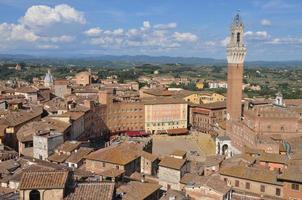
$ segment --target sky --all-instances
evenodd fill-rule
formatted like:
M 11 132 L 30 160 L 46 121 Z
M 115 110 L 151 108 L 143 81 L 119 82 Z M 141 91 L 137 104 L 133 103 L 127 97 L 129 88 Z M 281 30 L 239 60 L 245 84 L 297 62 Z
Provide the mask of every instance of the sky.
M 98 55 L 139 55 L 196 57 L 224 59 L 226 55 L 226 45 L 228 40 L 230 25 L 239 9 L 245 26 L 245 41 L 248 51 L 246 60 L 267 60 L 271 61 L 302 60 L 302 0 L 296 0 L 21 0 L 0 0 L 0 54 L 23 54 L 39 56 L 60 56 L 73 57 L 79 55 L 93 56 Z

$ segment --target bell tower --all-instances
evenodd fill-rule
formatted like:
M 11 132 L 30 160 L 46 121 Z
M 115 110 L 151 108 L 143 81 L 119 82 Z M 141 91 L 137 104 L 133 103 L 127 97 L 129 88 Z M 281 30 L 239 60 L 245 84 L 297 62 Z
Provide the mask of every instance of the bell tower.
M 239 12 L 234 18 L 230 30 L 230 40 L 227 46 L 227 60 L 228 64 L 227 71 L 227 81 L 228 85 L 227 90 L 227 124 L 229 124 L 233 121 L 237 121 L 241 120 L 242 111 L 242 107 L 241 103 L 242 97 L 243 73 L 245 56 L 247 51 L 244 42 L 244 26 L 241 18 Z

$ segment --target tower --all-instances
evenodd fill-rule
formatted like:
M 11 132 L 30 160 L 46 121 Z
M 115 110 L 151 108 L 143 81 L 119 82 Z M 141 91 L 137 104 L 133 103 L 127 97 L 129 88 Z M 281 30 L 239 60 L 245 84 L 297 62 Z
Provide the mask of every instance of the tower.
M 227 60 L 228 64 L 227 71 L 227 81 L 228 85 L 227 90 L 227 124 L 233 121 L 238 121 L 241 119 L 242 109 L 241 101 L 242 99 L 242 89 L 243 75 L 244 61 L 246 53 L 246 48 L 244 44 L 244 26 L 241 18 L 239 14 L 237 14 L 234 19 L 231 26 L 230 31 L 230 40 L 227 46 Z
M 50 70 L 49 68 L 48 71 L 45 76 L 44 79 L 44 86 L 47 87 L 52 87 L 53 85 L 54 80 Z

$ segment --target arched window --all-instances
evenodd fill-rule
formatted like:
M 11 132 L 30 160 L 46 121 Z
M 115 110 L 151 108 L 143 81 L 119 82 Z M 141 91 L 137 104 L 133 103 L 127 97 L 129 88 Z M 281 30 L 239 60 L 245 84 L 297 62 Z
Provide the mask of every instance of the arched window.
M 40 200 L 40 192 L 37 190 L 32 190 L 29 194 L 29 200 Z
M 241 42 L 240 41 L 240 33 L 238 31 L 237 36 L 237 43 Z

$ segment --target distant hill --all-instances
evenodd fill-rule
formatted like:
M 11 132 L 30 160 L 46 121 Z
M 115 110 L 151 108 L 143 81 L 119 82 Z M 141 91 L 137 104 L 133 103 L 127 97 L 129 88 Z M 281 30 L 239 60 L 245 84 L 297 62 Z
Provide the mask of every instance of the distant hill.
M 196 66 L 204 65 L 208 65 L 225 66 L 227 62 L 225 59 L 204 58 L 196 57 L 180 57 L 160 56 L 156 56 L 138 55 L 134 56 L 124 55 L 119 56 L 109 55 L 94 55 L 90 56 L 86 55 L 81 55 L 70 57 L 39 56 L 21 55 L 0 54 L 0 62 L 24 62 L 36 64 L 47 65 L 51 64 L 56 65 L 72 65 L 85 66 L 89 65 L 94 66 L 102 66 L 111 67 L 117 66 L 117 67 L 148 63 L 149 64 L 176 64 Z M 247 67 L 302 67 L 302 61 L 249 61 L 245 63 Z

